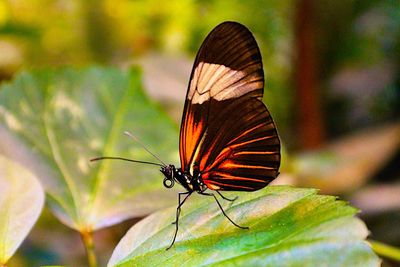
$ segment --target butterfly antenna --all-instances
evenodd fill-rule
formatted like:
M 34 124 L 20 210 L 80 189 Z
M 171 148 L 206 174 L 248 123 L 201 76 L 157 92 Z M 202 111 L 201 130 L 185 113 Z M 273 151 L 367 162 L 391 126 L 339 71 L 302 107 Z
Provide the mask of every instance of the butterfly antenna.
M 108 159 L 119 160 L 127 161 L 136 163 L 140 163 L 152 165 L 161 166 L 163 167 L 166 166 L 158 163 L 144 161 L 134 160 L 126 158 L 120 157 L 111 157 L 105 156 L 103 157 L 99 157 L 90 159 L 91 162 L 102 160 Z
M 134 140 L 140 145 L 150 154 L 156 159 L 164 165 L 162 166 L 167 166 L 162 160 L 148 149 L 144 146 L 144 144 L 135 136 L 129 132 L 127 131 L 125 131 L 124 134 L 130 137 Z

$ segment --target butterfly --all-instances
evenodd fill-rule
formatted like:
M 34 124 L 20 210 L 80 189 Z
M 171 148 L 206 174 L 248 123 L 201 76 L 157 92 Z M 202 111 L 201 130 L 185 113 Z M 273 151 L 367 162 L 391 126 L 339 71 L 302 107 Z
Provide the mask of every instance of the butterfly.
M 264 74 L 260 51 L 256 41 L 251 32 L 243 24 L 228 21 L 220 24 L 211 31 L 202 44 L 197 54 L 191 74 L 182 117 L 179 146 L 181 167 L 179 168 L 171 164 L 160 164 L 113 157 L 103 157 L 94 159 L 116 158 L 135 162 L 159 165 L 164 176 L 163 185 L 168 188 L 172 188 L 176 182 L 186 190 L 178 194 L 178 205 L 176 210 L 175 229 L 173 239 L 168 249 L 172 247 L 176 239 L 181 208 L 190 195 L 195 192 L 201 195 L 213 197 L 225 217 L 235 226 L 244 229 L 249 228 L 238 225 L 225 212 L 216 195 L 228 201 L 235 201 L 222 195 L 221 191 L 255 191 L 265 187 L 279 175 L 279 170 L 281 157 L 280 150 L 280 141 L 275 124 L 267 108 L 262 101 L 264 86 Z M 145 148 L 148 152 L 157 157 Z

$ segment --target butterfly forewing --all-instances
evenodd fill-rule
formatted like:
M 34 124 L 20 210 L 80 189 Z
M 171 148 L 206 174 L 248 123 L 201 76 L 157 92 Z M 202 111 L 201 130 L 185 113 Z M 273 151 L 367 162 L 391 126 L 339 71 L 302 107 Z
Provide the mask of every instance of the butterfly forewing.
M 260 52 L 256 42 L 249 30 L 241 24 L 233 22 L 225 22 L 216 27 L 207 37 L 203 43 L 197 55 L 192 72 L 186 99 L 183 115 L 180 136 L 180 153 L 182 169 L 193 176 L 200 174 L 208 188 L 216 190 L 252 191 L 264 187 L 277 176 L 280 162 L 280 143 L 274 123 L 267 109 L 262 101 L 264 82 L 264 77 Z

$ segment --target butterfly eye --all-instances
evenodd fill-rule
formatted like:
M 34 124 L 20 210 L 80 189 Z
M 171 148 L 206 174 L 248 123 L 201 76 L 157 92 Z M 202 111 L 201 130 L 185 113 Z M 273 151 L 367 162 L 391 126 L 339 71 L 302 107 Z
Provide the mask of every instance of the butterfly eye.
M 175 182 L 173 178 L 169 178 L 165 177 L 163 181 L 163 185 L 167 188 L 171 188 L 173 187 Z

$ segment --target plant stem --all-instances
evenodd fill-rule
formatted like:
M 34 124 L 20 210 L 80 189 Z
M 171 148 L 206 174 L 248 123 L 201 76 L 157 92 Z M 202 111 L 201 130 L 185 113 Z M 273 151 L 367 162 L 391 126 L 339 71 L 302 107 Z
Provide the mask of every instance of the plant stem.
M 86 230 L 81 232 L 80 232 L 85 248 L 87 256 L 88 262 L 88 266 L 91 267 L 97 267 L 97 261 L 94 249 L 93 234 L 94 233 L 90 230 Z
M 372 240 L 368 240 L 374 252 L 380 256 L 399 262 L 400 262 L 400 248 L 399 248 L 392 246 L 376 241 Z

